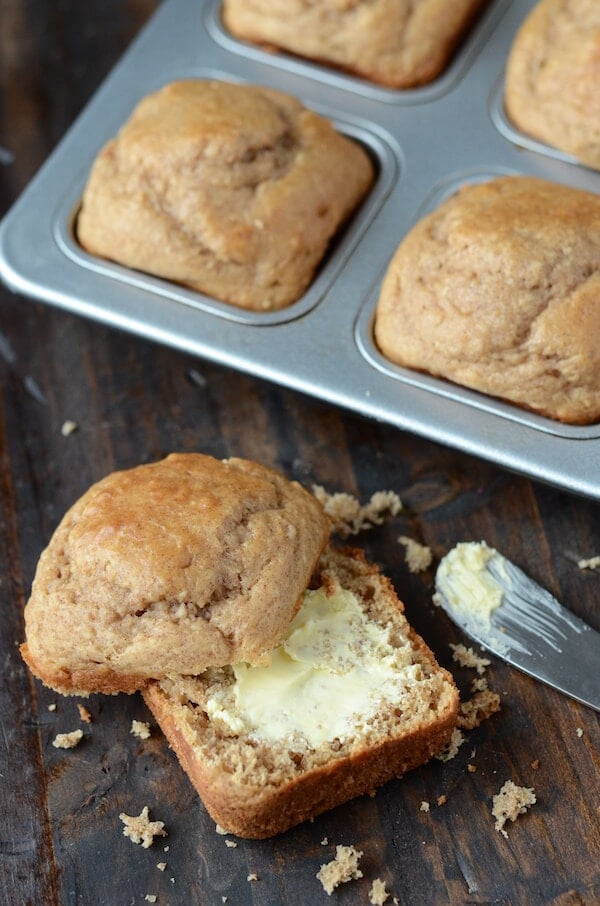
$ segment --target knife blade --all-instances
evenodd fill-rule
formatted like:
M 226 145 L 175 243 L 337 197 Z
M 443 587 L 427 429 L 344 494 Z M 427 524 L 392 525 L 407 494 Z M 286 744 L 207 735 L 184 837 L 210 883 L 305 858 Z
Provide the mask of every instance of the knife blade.
M 441 561 L 436 572 L 434 600 L 467 635 L 485 649 L 529 675 L 592 708 L 600 711 L 600 634 L 566 608 L 560 602 L 513 563 L 484 542 L 462 542 L 454 547 Z

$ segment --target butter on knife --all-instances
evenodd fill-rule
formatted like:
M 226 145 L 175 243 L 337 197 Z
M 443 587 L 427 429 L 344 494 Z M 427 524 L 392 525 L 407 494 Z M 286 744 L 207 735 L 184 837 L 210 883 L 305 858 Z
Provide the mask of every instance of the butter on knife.
M 484 542 L 464 542 L 457 545 L 441 560 L 436 575 L 436 591 L 434 599 L 464 632 L 483 647 L 524 672 L 588 706 L 600 711 L 600 634 L 572 613 L 510 561 Z

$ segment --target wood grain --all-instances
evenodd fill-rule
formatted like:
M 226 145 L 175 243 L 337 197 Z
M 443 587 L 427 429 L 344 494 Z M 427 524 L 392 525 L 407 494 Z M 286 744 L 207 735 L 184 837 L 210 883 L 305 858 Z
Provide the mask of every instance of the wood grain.
M 61 698 L 31 679 L 16 649 L 23 636 L 22 613 L 39 554 L 66 508 L 93 482 L 112 470 L 154 460 L 174 450 L 200 450 L 216 456 L 242 455 L 273 465 L 310 487 L 315 483 L 367 499 L 375 490 L 394 489 L 406 505 L 399 516 L 357 539 L 392 578 L 405 602 L 409 619 L 455 675 L 466 697 L 474 673 L 453 663 L 449 644 L 464 640 L 431 601 L 434 569 L 415 576 L 408 571 L 398 535 L 408 535 L 432 547 L 436 560 L 459 540 L 486 538 L 599 630 L 599 572 L 579 570 L 576 560 L 600 553 L 599 505 L 532 482 L 433 443 L 360 418 L 295 393 L 48 308 L 0 288 L 0 643 L 2 650 L 0 696 L 0 902 L 10 904 L 143 904 L 148 893 L 164 904 L 285 904 L 328 903 L 315 874 L 340 842 L 361 848 L 364 877 L 335 891 L 335 903 L 367 903 L 371 880 L 381 876 L 400 904 L 595 904 L 600 902 L 600 735 L 597 715 L 494 660 L 486 675 L 502 699 L 502 711 L 470 733 L 454 761 L 435 761 L 404 778 L 273 840 L 225 845 L 155 726 L 146 742 L 130 734 L 131 720 L 152 720 L 138 696 L 93 697 L 86 702 L 92 721 L 82 724 L 75 699 Z M 40 3 L 33 0 L 0 0 L 0 148 L 0 204 L 7 210 L 157 4 L 153 1 Z M 508 829 L 508 840 L 494 830 L 491 798 L 507 778 L 535 788 L 539 803 Z M 169 832 L 146 851 L 123 837 L 119 813 L 138 814 L 145 804 Z M 82 744 L 69 752 L 52 747 L 55 734 L 79 727 L 85 732 Z M 67 418 L 77 422 L 77 431 L 65 438 L 60 428 Z

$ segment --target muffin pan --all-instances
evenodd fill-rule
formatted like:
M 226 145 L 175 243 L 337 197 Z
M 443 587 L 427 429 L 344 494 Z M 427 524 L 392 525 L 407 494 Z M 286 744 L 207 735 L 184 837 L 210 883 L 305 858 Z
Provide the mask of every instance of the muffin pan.
M 600 174 L 581 166 L 563 154 L 524 137 L 509 125 L 502 110 L 503 70 L 515 33 L 535 0 L 491 0 L 440 79 L 423 88 L 398 92 L 286 54 L 273 54 L 235 40 L 222 27 L 218 0 L 166 0 L 120 61 L 0 226 L 0 276 L 17 292 L 303 392 L 467 452 L 576 493 L 600 499 L 600 424 L 581 427 L 564 425 L 450 383 L 394 366 L 380 355 L 372 340 L 372 322 L 381 281 L 398 243 L 414 223 L 464 183 L 512 173 L 528 174 L 600 193 Z M 142 96 L 175 79 L 196 77 L 245 81 L 283 89 L 333 121 L 338 129 L 363 144 L 376 162 L 379 175 L 371 194 L 336 241 L 308 291 L 300 300 L 282 311 L 261 313 L 242 310 L 157 278 L 92 257 L 79 248 L 73 232 L 81 193 L 97 151 L 116 133 Z

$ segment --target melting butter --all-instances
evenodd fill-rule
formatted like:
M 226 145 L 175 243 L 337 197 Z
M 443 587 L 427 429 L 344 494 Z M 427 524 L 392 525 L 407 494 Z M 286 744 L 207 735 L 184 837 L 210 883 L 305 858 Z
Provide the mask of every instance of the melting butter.
M 270 741 L 301 738 L 314 747 L 337 738 L 343 740 L 357 731 L 378 711 L 384 700 L 398 701 L 404 688 L 418 680 L 421 674 L 419 665 L 414 665 L 409 644 L 399 648 L 390 644 L 388 629 L 368 619 L 355 595 L 339 587 L 334 594 L 327 595 L 323 589 L 306 591 L 301 609 L 292 622 L 287 638 L 271 652 L 267 663 L 261 666 L 237 665 L 233 667 L 235 680 L 231 686 L 214 694 L 209 701 L 207 709 L 210 717 L 220 719 L 235 733 L 247 732 Z
M 484 542 L 466 542 L 457 544 L 442 560 L 436 574 L 436 587 L 451 608 L 468 615 L 480 624 L 490 625 L 492 612 L 502 604 L 504 592 L 503 586 L 488 571 L 487 564 L 498 553 Z

